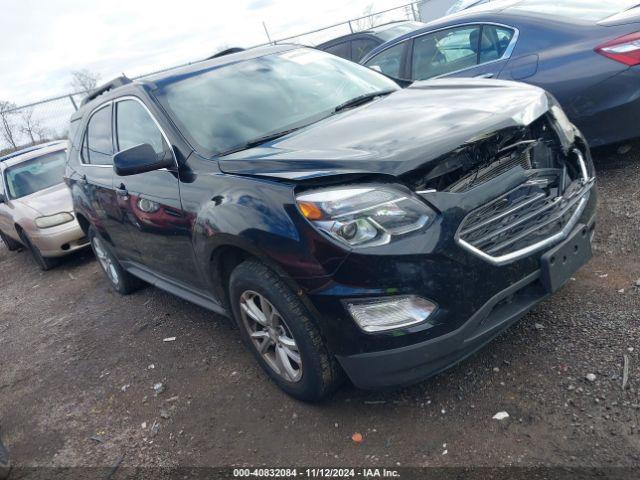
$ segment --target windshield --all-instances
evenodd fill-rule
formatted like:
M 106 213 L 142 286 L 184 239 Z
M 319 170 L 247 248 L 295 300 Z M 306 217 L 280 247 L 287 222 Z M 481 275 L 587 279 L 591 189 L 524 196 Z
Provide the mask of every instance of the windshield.
M 517 10 L 553 16 L 567 17 L 578 20 L 588 21 L 592 21 L 596 22 L 638 5 L 640 0 L 608 0 L 604 2 L 599 0 L 527 0 L 512 7 L 513 10 Z
M 66 151 L 59 151 L 17 164 L 6 169 L 5 174 L 5 180 L 10 199 L 17 199 L 62 183 L 66 160 Z
M 313 123 L 334 113 L 335 108 L 352 99 L 371 93 L 399 89 L 395 82 L 369 69 L 327 53 L 309 49 L 297 49 L 212 68 L 165 84 L 161 84 L 155 94 L 174 119 L 187 138 L 206 154 L 219 154 L 237 149 L 259 138 Z

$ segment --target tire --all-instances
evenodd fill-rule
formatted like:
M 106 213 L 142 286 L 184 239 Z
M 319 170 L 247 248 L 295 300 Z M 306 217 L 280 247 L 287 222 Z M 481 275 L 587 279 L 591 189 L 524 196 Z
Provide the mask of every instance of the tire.
M 39 268 L 43 271 L 47 271 L 53 268 L 59 264 L 59 259 L 57 258 L 44 257 L 41 253 L 39 249 L 32 243 L 24 231 L 20 230 L 19 229 L 18 233 L 24 246 L 29 250 L 34 261 Z
M 260 262 L 253 260 L 247 260 L 234 269 L 231 275 L 229 285 L 229 294 L 234 317 L 240 330 L 242 338 L 263 368 L 275 383 L 288 394 L 300 400 L 312 402 L 318 401 L 334 391 L 340 384 L 343 378 L 343 373 L 335 358 L 329 353 L 326 345 L 308 310 L 302 302 L 277 274 Z M 269 321 L 264 322 L 266 316 L 272 317 Z M 262 312 L 262 316 L 256 312 L 255 308 Z M 260 316 L 262 323 L 255 321 Z M 267 305 L 262 311 L 260 305 Z
M 6 235 L 1 231 L 0 232 L 0 238 L 2 241 L 6 246 L 9 251 L 15 251 L 19 250 L 22 246 L 22 244 L 12 239 Z
M 96 231 L 93 227 L 89 227 L 88 236 L 92 249 L 100 267 L 108 280 L 111 287 L 117 292 L 123 295 L 127 295 L 140 289 L 144 283 L 139 279 L 128 272 L 122 267 L 114 254 L 108 245 Z

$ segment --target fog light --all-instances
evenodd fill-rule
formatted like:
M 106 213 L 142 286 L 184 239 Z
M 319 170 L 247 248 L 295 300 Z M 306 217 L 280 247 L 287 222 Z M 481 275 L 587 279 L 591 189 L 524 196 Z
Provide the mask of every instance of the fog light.
M 420 297 L 411 295 L 407 296 L 346 300 L 345 304 L 349 312 L 361 329 L 367 332 L 377 332 L 401 328 L 425 322 L 438 306 L 428 300 Z

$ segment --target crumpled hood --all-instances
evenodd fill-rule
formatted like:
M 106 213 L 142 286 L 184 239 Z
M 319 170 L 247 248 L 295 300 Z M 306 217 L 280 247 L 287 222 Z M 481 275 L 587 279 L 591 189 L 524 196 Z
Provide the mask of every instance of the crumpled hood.
M 494 80 L 462 79 L 445 79 L 420 82 L 363 106 L 335 115 L 280 139 L 261 146 L 226 156 L 220 160 L 221 169 L 228 173 L 265 176 L 296 180 L 347 173 L 373 173 L 401 175 L 432 162 L 455 149 L 506 128 L 528 125 L 548 111 L 551 100 L 543 89 L 519 83 Z
M 69 189 L 65 183 L 61 183 L 57 185 L 13 201 L 21 204 L 35 211 L 42 216 L 51 215 L 62 212 L 73 212 L 73 204 Z

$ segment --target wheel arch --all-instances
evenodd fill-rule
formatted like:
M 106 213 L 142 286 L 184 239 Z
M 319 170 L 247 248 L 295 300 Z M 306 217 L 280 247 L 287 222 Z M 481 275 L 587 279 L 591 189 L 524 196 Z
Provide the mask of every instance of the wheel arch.
M 229 283 L 231 275 L 234 269 L 246 260 L 255 260 L 262 263 L 267 267 L 275 272 L 285 283 L 298 296 L 309 311 L 314 321 L 322 331 L 322 326 L 318 319 L 320 315 L 315 308 L 299 284 L 290 276 L 280 266 L 258 250 L 247 245 L 237 245 L 228 244 L 219 246 L 211 252 L 210 262 L 210 268 L 211 278 L 215 295 L 219 299 L 226 310 L 232 317 L 232 312 L 229 295 Z

